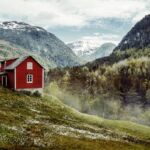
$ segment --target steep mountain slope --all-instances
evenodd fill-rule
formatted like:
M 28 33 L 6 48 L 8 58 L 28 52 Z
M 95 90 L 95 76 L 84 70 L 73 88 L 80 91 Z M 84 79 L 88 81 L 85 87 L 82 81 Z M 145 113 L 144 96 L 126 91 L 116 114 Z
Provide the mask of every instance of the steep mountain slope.
M 88 64 L 89 66 L 94 67 L 103 64 L 113 64 L 122 60 L 130 58 L 139 58 L 143 56 L 146 57 L 150 57 L 150 15 L 147 15 L 140 21 L 127 33 L 119 44 L 114 50 L 112 54 L 108 57 L 101 58 L 96 60 L 91 63 Z
M 115 50 L 119 50 L 124 51 L 124 50 L 133 48 L 137 49 L 150 48 L 150 15 L 148 15 L 146 16 L 133 27 L 123 39 L 120 43 L 115 49 Z
M 47 96 L 43 98 L 25 95 L 0 88 L 0 108 L 1 106 L 0 115 L 0 149 L 20 149 L 24 150 L 31 149 L 40 150 L 38 149 L 69 150 L 100 150 L 98 149 L 107 150 L 113 150 L 120 149 L 124 150 L 133 149 L 139 150 L 143 149 L 148 150 L 150 143 L 150 128 L 146 126 L 136 124 L 131 122 L 121 121 L 113 121 L 100 118 L 95 116 L 91 116 L 80 113 L 61 103 L 59 100 L 52 96 Z
M 101 47 L 96 48 L 94 53 L 90 56 L 92 60 L 93 60 L 104 57 L 109 56 L 113 51 L 113 49 L 117 46 L 115 44 L 111 43 L 105 43 L 100 46 Z
M 28 24 L 21 22 L 11 21 L 13 22 L 6 22 L 0 23 L 0 40 L 8 41 L 9 42 L 19 46 L 23 48 L 28 50 L 30 52 L 35 53 L 40 56 L 44 59 L 51 62 L 54 62 L 54 67 L 58 66 L 59 67 L 72 66 L 77 65 L 79 64 L 79 60 L 69 47 L 68 47 L 60 40 L 54 35 L 53 34 L 48 32 L 44 29 L 40 27 L 32 26 Z

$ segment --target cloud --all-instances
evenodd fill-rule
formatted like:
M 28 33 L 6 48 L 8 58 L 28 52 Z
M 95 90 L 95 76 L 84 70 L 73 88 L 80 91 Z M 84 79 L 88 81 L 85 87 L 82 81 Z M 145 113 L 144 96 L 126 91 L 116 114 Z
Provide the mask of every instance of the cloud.
M 102 38 L 104 43 L 109 42 L 113 43 L 117 45 L 118 44 L 120 40 L 120 36 L 116 34 L 105 34 L 101 35 L 101 40 Z
M 148 5 L 150 2 L 150 0 L 12 0 L 14 1 L 8 0 L 1 0 L 0 3 L 0 18 L 2 21 L 5 20 L 16 20 L 23 21 L 37 25 L 43 26 L 44 28 L 60 26 L 77 27 L 83 27 L 89 25 L 92 20 L 103 18 L 111 18 L 130 19 L 134 22 L 138 21 L 140 19 L 145 15 L 150 12 L 150 7 L 149 9 Z
M 70 10 L 66 10 L 66 8 L 62 7 L 60 2 L 56 0 L 49 1 L 31 0 L 12 0 L 14 1 L 6 0 L 2 0 L 4 1 L 0 1 L 0 17 L 2 21 L 5 20 L 12 20 L 16 19 L 21 21 L 25 21 L 33 24 L 42 26 L 46 27 L 53 26 L 84 26 L 86 22 L 84 17 L 78 14 L 70 12 Z
M 117 46 L 119 39 L 120 41 L 120 36 L 115 34 L 102 34 L 97 32 L 97 33 L 92 34 L 94 35 L 84 36 L 77 40 L 78 41 L 87 41 L 87 42 L 92 44 L 90 45 L 97 45 L 95 46 L 99 45 L 98 46 L 103 44 L 104 43 L 110 42 L 116 44 Z M 74 42 L 73 40 L 72 42 Z M 71 43 L 70 41 L 69 43 Z

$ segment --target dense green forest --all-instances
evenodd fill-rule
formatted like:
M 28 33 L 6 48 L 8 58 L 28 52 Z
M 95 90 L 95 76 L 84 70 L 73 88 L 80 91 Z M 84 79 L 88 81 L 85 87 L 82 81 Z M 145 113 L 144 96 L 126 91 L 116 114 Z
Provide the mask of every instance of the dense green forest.
M 91 114 L 95 114 L 106 118 L 117 119 L 127 119 L 141 123 L 150 125 L 150 108 L 149 110 L 150 102 L 150 61 L 148 53 L 148 49 L 143 50 L 129 50 L 121 52 L 115 52 L 108 58 L 112 60 L 115 55 L 117 61 L 113 63 L 102 63 L 97 60 L 84 66 L 71 68 L 59 69 L 50 70 L 48 76 L 47 83 L 49 83 L 46 92 L 54 93 L 58 97 L 67 104 L 72 106 L 79 110 L 79 111 Z

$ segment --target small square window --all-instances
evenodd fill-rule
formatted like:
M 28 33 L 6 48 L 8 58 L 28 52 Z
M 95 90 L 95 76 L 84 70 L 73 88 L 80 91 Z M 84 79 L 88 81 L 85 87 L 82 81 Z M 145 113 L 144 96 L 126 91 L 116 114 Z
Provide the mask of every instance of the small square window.
M 33 69 L 33 63 L 31 62 L 27 62 L 27 69 Z
M 27 83 L 33 83 L 33 75 L 32 74 L 28 74 L 27 77 Z

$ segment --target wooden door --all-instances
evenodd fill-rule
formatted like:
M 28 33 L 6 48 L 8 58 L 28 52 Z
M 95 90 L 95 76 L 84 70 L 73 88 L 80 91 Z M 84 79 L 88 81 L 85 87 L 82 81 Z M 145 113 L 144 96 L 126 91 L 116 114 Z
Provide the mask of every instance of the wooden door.
M 2 85 L 3 87 L 7 87 L 7 76 L 5 75 L 6 76 L 2 76 Z

